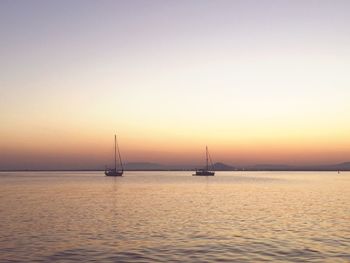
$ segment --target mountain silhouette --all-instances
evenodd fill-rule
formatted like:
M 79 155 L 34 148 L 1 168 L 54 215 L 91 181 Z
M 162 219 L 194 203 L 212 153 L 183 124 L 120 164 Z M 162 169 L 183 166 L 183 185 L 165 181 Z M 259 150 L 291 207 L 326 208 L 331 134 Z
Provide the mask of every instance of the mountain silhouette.
M 155 163 L 143 162 L 131 162 L 125 164 L 125 170 L 165 170 L 169 169 L 165 166 L 160 164 Z
M 232 171 L 237 169 L 237 168 L 220 162 L 216 162 L 218 163 L 213 164 L 213 168 L 212 169 L 216 171 Z

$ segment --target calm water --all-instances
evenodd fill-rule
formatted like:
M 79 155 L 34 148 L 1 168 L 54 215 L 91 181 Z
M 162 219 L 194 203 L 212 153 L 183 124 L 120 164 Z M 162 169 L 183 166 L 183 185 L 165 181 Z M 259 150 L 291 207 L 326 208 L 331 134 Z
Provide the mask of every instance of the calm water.
M 350 262 L 350 173 L 318 172 L 218 172 L 216 177 L 192 177 L 190 172 L 127 172 L 123 178 L 110 178 L 96 172 L 1 172 L 0 180 L 0 261 L 22 262 L 27 261 L 60 261 L 149 262 L 243 262 L 276 261 L 308 262 Z

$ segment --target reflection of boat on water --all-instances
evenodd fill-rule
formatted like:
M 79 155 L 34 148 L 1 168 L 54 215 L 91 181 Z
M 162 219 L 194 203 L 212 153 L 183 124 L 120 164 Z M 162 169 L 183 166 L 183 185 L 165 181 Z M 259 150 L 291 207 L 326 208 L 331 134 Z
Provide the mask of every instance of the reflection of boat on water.
M 196 169 L 196 173 L 192 175 L 195 176 L 214 176 L 215 174 L 215 172 L 210 170 L 209 167 L 209 160 L 211 169 L 213 166 L 212 162 L 208 149 L 207 145 L 206 148 L 206 164 L 205 168 L 201 169 Z
M 117 143 L 116 134 L 114 137 L 115 146 L 114 151 L 114 165 L 115 163 L 114 169 L 110 169 L 106 168 L 105 173 L 106 176 L 122 176 L 124 168 L 121 159 L 121 157 L 118 144 Z M 121 168 L 119 171 L 117 168 L 117 151 L 118 149 L 118 153 L 119 163 Z

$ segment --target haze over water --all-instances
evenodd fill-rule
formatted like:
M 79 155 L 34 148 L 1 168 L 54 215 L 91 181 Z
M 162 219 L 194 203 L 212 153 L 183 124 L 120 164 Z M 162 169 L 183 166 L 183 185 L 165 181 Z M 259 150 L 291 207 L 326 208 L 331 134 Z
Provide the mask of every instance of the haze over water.
M 320 262 L 350 262 L 350 172 L 320 172 L 217 172 L 216 177 L 193 177 L 190 172 L 126 172 L 124 177 L 118 178 L 105 177 L 102 172 L 0 172 L 0 261 L 23 262 L 27 261 L 46 262 L 59 261 L 148 262 L 257 262 L 261 261 Z

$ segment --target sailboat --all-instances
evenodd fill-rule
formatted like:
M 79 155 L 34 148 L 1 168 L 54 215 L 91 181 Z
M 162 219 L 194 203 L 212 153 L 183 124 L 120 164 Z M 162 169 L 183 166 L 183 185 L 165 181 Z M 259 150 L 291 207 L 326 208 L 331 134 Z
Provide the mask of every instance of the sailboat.
M 115 150 L 114 148 L 114 165 L 115 163 L 114 169 L 110 169 L 106 168 L 105 173 L 106 176 L 122 176 L 123 174 L 124 168 L 122 162 L 120 153 L 119 148 L 117 141 L 116 134 L 114 137 Z M 121 170 L 118 170 L 117 167 L 117 151 L 118 149 L 118 153 L 119 163 L 121 167 Z
M 214 171 L 210 171 L 209 166 L 209 162 L 208 164 L 209 160 L 212 168 L 213 166 L 210 155 L 208 149 L 207 145 L 206 148 L 206 164 L 205 168 L 201 169 L 196 169 L 196 173 L 192 175 L 195 176 L 214 176 L 215 174 L 215 172 Z

